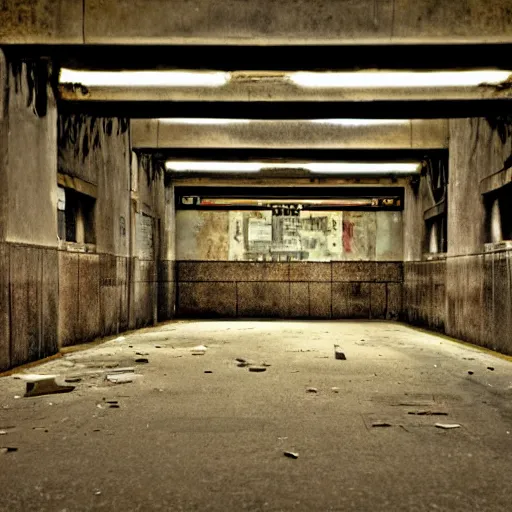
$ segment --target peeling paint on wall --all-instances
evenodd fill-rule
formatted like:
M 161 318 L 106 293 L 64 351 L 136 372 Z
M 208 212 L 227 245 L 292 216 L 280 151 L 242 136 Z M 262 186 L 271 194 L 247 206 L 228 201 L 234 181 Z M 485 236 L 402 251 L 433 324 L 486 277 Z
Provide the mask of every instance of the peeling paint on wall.
M 225 211 L 178 210 L 176 224 L 177 260 L 242 261 L 312 261 L 322 262 L 352 260 L 362 261 L 381 260 L 401 260 L 403 251 L 402 236 L 402 212 L 330 211 L 302 211 L 297 215 L 278 216 L 270 210 L 248 211 L 235 210 Z M 390 238 L 384 244 L 382 238 Z

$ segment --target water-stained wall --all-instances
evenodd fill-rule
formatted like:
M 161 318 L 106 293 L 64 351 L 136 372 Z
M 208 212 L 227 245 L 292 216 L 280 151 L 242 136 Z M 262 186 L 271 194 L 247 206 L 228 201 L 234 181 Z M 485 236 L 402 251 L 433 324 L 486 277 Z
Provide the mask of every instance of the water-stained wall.
M 52 73 L 52 66 L 45 60 L 18 60 L 0 52 L 0 370 L 50 355 L 57 351 L 58 319 L 58 272 L 56 190 L 57 118 L 55 100 L 49 81 Z
M 450 120 L 450 142 L 449 175 L 446 205 L 447 225 L 447 252 L 434 256 L 426 254 L 424 237 L 425 225 L 424 217 L 435 207 L 427 191 L 426 177 L 422 177 L 422 182 L 410 189 L 406 197 L 405 224 L 404 303 L 407 321 L 444 332 L 457 338 L 512 354 L 512 273 L 510 264 L 512 253 L 507 242 L 492 244 L 489 221 L 492 203 L 499 194 L 506 206 L 511 200 L 510 189 L 505 187 L 510 181 L 510 157 L 512 153 L 511 124 L 508 119 L 487 118 Z
M 227 211 L 177 210 L 176 222 L 177 260 L 217 261 L 309 261 L 313 262 L 344 261 L 401 261 L 403 252 L 402 237 L 402 213 L 397 211 L 333 211 L 315 212 L 303 211 L 297 216 L 273 216 L 270 210 L 257 211 L 235 210 Z

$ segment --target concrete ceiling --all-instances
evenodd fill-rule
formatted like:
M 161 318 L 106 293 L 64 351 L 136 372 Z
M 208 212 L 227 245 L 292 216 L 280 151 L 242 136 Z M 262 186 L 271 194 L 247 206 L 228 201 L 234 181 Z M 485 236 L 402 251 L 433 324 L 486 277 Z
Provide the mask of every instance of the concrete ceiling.
M 448 121 L 443 119 L 439 120 L 372 120 L 368 126 L 357 120 L 320 121 L 308 122 L 301 120 L 204 120 L 184 119 L 178 120 L 136 119 L 131 121 L 132 145 L 136 148 L 164 149 L 173 148 L 237 148 L 306 149 L 440 149 L 448 147 Z
M 250 44 L 262 45 L 273 44 L 360 44 L 471 43 L 512 42 L 512 0 L 343 0 L 197 0 L 4 0 L 1 7 L 0 44 Z

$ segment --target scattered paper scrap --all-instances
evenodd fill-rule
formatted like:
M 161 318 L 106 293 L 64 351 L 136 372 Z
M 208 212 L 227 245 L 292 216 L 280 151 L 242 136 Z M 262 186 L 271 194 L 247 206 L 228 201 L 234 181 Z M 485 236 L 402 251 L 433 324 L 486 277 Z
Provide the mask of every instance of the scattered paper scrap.
M 134 381 L 135 377 L 135 375 L 131 374 L 110 374 L 106 376 L 106 380 L 110 382 L 115 384 L 130 383 Z
M 449 424 L 437 423 L 436 422 L 435 427 L 442 429 L 452 429 L 459 428 L 462 426 L 459 424 Z
M 200 346 L 193 347 L 191 350 L 192 355 L 203 355 L 206 353 L 207 347 L 203 345 L 198 345 Z
M 297 452 L 285 451 L 283 456 L 294 459 L 298 459 L 299 455 Z
M 339 393 L 340 389 L 341 388 L 336 387 L 332 387 L 331 390 L 335 393 Z

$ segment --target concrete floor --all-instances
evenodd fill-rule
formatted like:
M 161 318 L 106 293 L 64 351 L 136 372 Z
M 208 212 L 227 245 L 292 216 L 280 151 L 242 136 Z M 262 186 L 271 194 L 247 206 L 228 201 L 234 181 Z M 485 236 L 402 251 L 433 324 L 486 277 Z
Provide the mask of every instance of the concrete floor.
M 493 355 L 397 324 L 382 322 L 208 321 L 171 323 L 104 343 L 27 370 L 33 373 L 57 373 L 63 376 L 81 375 L 83 379 L 72 393 L 31 398 L 15 398 L 24 393 L 24 383 L 15 376 L 0 378 L 0 446 L 18 447 L 18 452 L 0 454 L 0 511 L 130 511 L 134 510 L 297 511 L 431 511 L 511 511 L 512 479 L 512 363 Z M 135 366 L 137 377 L 133 383 L 113 384 L 104 381 L 108 366 Z M 253 373 L 236 365 L 235 357 L 272 365 L 263 373 Z M 348 360 L 334 360 L 333 344 L 341 344 Z M 201 343 L 209 348 L 204 356 L 192 356 L 190 348 Z M 461 429 L 445 430 L 434 427 L 436 422 L 461 424 Z M 135 364 L 136 352 L 148 352 L 149 364 Z M 446 412 L 447 416 L 408 414 L 421 411 Z M 285 449 L 300 453 L 297 460 L 284 457 Z M 109 408 L 105 400 L 119 400 L 119 409 Z M 372 427 L 374 422 L 388 422 L 391 427 Z M 319 393 L 306 392 L 313 385 Z

